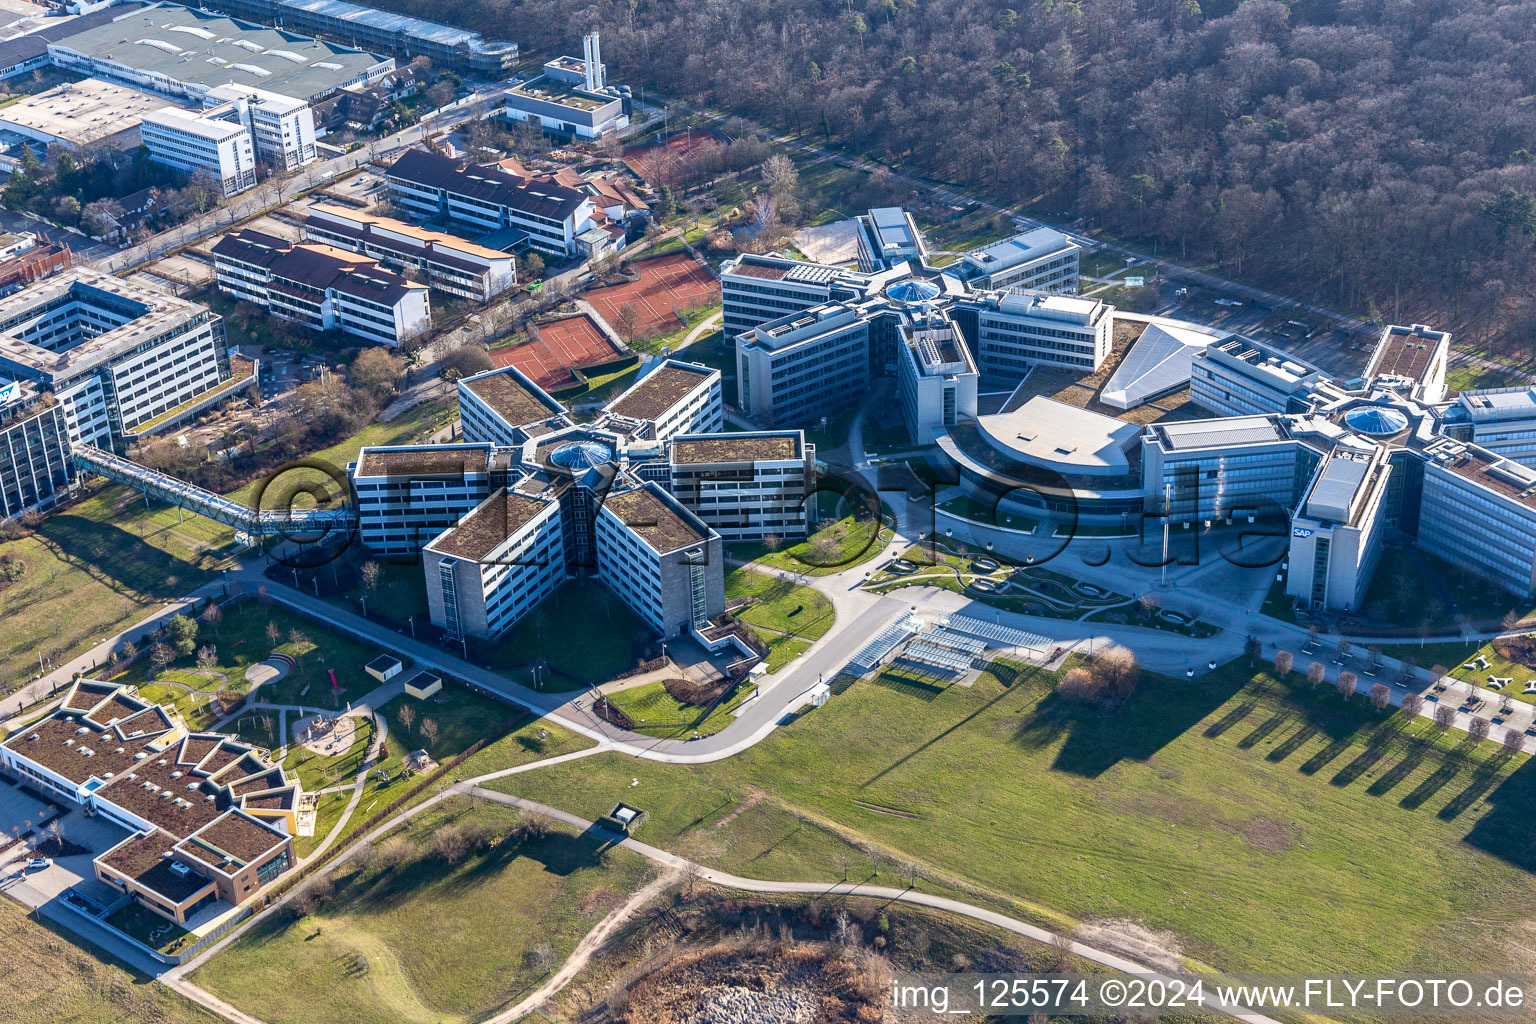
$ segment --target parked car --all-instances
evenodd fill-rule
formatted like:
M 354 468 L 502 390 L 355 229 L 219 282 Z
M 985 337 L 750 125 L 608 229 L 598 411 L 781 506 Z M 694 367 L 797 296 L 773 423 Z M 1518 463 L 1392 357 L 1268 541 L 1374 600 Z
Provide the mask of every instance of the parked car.
M 29 860 L 24 869 L 23 874 L 43 870 L 53 866 L 54 862 L 52 858 L 43 857 L 41 858 L 33 858 Z
M 1244 305 L 1243 301 L 1225 298 L 1215 299 L 1215 304 L 1226 307 L 1240 307 Z

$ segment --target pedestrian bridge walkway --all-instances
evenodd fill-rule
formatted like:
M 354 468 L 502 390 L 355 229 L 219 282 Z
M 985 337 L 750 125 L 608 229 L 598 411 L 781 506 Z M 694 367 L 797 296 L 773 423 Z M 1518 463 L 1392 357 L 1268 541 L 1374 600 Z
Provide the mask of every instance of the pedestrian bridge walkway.
M 257 509 L 91 445 L 78 444 L 73 447 L 73 458 L 81 470 L 133 488 L 147 495 L 245 533 L 258 543 L 262 538 L 352 529 L 356 507 L 349 501 L 329 507 L 297 507 L 273 510 Z

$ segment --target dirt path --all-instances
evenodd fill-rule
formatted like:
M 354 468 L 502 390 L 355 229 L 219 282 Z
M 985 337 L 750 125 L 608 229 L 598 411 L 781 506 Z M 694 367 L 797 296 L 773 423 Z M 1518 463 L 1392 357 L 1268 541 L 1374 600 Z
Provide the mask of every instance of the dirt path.
M 677 883 L 681 876 L 681 871 L 669 868 L 657 878 L 631 895 L 625 903 L 610 913 L 582 938 L 560 969 L 535 991 L 517 1004 L 487 1019 L 483 1024 L 512 1024 L 537 1009 L 571 982 L 586 966 L 594 955 L 600 951 L 614 931 L 622 924 L 631 919 L 637 911 Z

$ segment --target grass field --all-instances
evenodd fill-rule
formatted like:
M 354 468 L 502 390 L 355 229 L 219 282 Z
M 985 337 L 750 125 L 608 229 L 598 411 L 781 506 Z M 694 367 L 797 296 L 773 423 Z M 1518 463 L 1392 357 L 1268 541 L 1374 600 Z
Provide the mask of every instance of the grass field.
M 6 951 L 6 1020 L 82 1024 L 218 1024 L 222 1019 L 170 990 L 107 959 L 55 925 L 31 919 L 20 905 L 9 899 L 0 899 L 0 944 Z
M 191 516 L 181 525 L 175 509 L 146 510 L 142 497 L 121 487 L 109 487 L 45 519 L 35 534 L 4 544 L 0 548 L 25 562 L 25 576 L 0 592 L 0 615 L 7 624 L 0 642 L 0 683 L 13 687 L 37 674 L 39 652 L 61 662 L 213 578 L 221 561 L 234 550 L 231 533 L 218 524 Z
M 744 687 L 704 717 L 705 706 L 685 704 L 670 695 L 661 680 L 609 694 L 607 700 L 616 708 L 624 712 L 636 725 L 635 732 L 660 738 L 683 738 L 694 735 L 705 736 L 717 733 L 733 722 L 732 710 L 740 705 L 751 691 Z
M 293 615 L 280 608 L 263 606 L 260 601 L 249 601 L 230 610 L 216 628 L 203 627 L 201 643 L 211 639 L 217 650 L 217 663 L 212 671 L 226 675 L 233 689 L 246 690 L 245 673 L 249 666 L 267 658 L 274 652 L 294 656 L 299 667 L 287 677 L 265 684 L 257 693 L 257 700 L 277 704 L 302 704 L 312 707 L 337 708 L 362 696 L 380 684 L 362 668 L 381 651 L 356 642 Z M 154 669 L 145 661 L 141 661 L 113 680 L 136 685 L 147 682 Z M 172 679 L 191 666 L 192 657 L 183 657 L 170 665 Z M 333 692 L 327 671 L 335 670 L 342 689 Z M 267 632 L 269 622 L 276 627 L 277 641 L 274 645 Z M 207 720 L 207 713 L 198 711 L 198 722 Z M 303 636 L 295 641 L 294 630 Z
M 0 633 L 0 686 L 14 687 L 37 674 L 39 653 L 61 663 L 152 612 L 162 603 L 182 596 L 215 577 L 220 566 L 236 550 L 230 529 L 189 514 L 181 521 L 175 508 L 147 508 L 141 494 L 111 485 L 46 518 L 35 534 L 0 546 L 27 565 L 23 579 L 0 591 L 0 615 L 8 627 Z M 416 439 L 446 422 L 454 405 L 449 397 L 420 405 L 394 421 L 365 427 L 360 433 L 316 454 L 343 469 L 361 444 L 392 444 Z M 234 493 L 247 499 L 259 486 L 253 483 Z
M 884 521 L 877 527 L 873 519 L 859 521 L 850 515 L 822 528 L 808 538 L 773 550 L 761 542 L 742 542 L 729 545 L 729 553 L 734 557 L 809 576 L 820 576 L 838 573 L 880 556 L 893 533 Z
M 549 598 L 518 622 L 498 645 L 485 653 L 486 665 L 525 683 L 531 678 L 528 667 L 536 660 L 545 660 L 553 671 L 545 677 L 544 689 L 566 692 L 600 682 L 635 664 L 636 644 L 649 643 L 654 633 L 612 590 L 594 579 L 579 578 L 567 581 Z
M 1536 858 L 1528 827 L 1536 774 L 1526 759 L 1398 715 L 1383 716 L 1328 692 L 1304 692 L 1234 664 L 1194 681 L 1147 677 L 1137 696 L 1116 713 L 1086 710 L 1053 696 L 1049 674 L 1002 664 L 967 689 L 893 671 L 853 687 L 751 750 L 726 762 L 682 769 L 603 754 L 493 784 L 592 817 L 621 798 L 650 812 L 637 837 L 715 865 L 759 877 L 816 878 L 896 874 L 891 861 L 916 860 L 927 877 L 923 888 L 955 888 L 1043 923 L 1059 925 L 1091 916 L 1137 920 L 1177 934 L 1191 959 L 1231 969 L 1368 971 L 1434 962 L 1444 968 L 1510 968 L 1523 960 Z
M 363 826 L 371 815 L 387 805 L 414 783 L 402 777 L 403 759 L 407 753 L 425 746 L 442 763 L 502 728 L 512 727 L 512 731 L 469 757 L 452 775 L 468 778 L 591 746 L 591 742 L 548 721 L 532 719 L 497 701 L 445 684 L 444 689 L 424 702 L 402 695 L 376 710 L 389 727 L 385 755 L 367 775 L 357 810 L 340 834 L 345 837 Z M 453 778 L 445 776 L 411 802 L 419 802 L 452 784 Z M 422 734 L 422 723 L 430 717 L 438 726 L 438 737 L 429 743 Z M 407 729 L 399 717 L 399 710 L 409 704 L 417 715 L 412 727 Z
M 350 785 L 361 768 L 373 737 L 372 726 L 366 718 L 359 718 L 353 741 L 342 754 L 329 756 L 315 752 L 294 740 L 281 766 L 290 773 L 296 773 L 306 793 L 334 786 Z M 290 729 L 296 719 L 290 718 Z
M 540 836 L 516 834 L 517 812 L 494 804 L 458 802 L 426 812 L 402 828 L 410 850 L 399 866 L 362 867 L 354 860 L 337 869 L 335 893 L 316 913 L 299 921 L 277 913 L 194 974 L 195 983 L 274 1024 L 310 1024 L 315 1021 L 348 1021 L 357 1024 L 447 1024 L 477 1020 L 526 994 L 546 974 L 535 951 L 547 942 L 547 960 L 560 964 L 581 937 L 624 897 L 652 878 L 652 868 L 637 855 L 621 849 L 598 850 L 589 839 L 558 830 Z M 430 849 L 434 834 L 450 825 L 487 831 L 491 843 L 454 864 L 444 860 Z

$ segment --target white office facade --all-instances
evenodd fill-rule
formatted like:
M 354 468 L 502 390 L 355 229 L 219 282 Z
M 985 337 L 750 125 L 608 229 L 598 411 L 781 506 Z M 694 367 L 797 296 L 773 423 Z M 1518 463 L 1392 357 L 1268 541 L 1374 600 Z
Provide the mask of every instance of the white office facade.
M 231 196 L 255 186 L 257 182 L 255 153 L 250 131 L 242 125 L 203 116 L 177 108 L 168 108 L 145 115 L 140 127 L 141 138 L 153 161 L 191 173 L 202 172 L 218 181 L 225 196 Z

